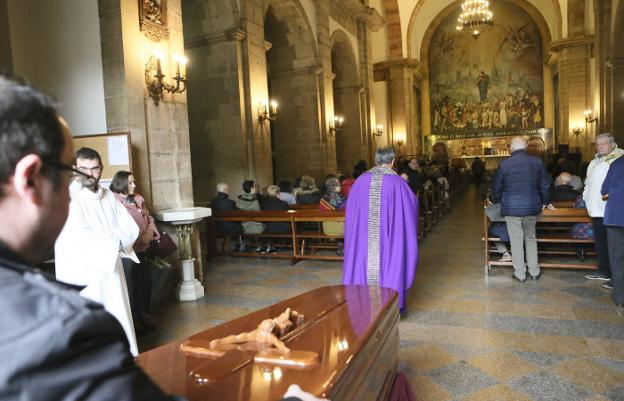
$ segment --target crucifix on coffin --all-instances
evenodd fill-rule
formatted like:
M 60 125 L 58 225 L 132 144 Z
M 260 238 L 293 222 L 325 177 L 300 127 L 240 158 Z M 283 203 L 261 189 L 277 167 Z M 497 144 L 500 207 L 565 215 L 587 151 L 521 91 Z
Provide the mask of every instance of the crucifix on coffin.
M 314 352 L 292 350 L 285 345 L 283 337 L 301 325 L 304 320 L 304 316 L 288 307 L 282 314 L 275 318 L 263 320 L 253 331 L 236 334 L 213 340 L 207 344 L 201 341 L 193 340 L 186 341 L 180 345 L 180 350 L 186 354 L 198 357 L 213 357 L 220 358 L 230 351 L 252 351 L 254 355 L 254 362 L 300 367 L 310 366 L 318 363 L 318 354 Z

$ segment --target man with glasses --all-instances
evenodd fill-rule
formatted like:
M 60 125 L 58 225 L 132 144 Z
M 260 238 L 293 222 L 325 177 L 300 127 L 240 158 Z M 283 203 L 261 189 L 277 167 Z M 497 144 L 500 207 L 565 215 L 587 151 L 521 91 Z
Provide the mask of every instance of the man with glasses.
M 0 77 L 0 222 L 0 356 L 0 399 L 51 401 L 64 400 L 174 400 L 162 392 L 134 363 L 124 331 L 116 319 L 99 305 L 79 295 L 78 288 L 60 283 L 38 271 L 33 265 L 46 258 L 68 215 L 70 196 L 68 189 L 72 178 L 73 144 L 67 125 L 58 117 L 52 100 L 33 89 Z M 92 169 L 87 175 L 98 174 Z
M 121 259 L 126 257 L 139 262 L 132 247 L 139 233 L 138 227 L 123 205 L 117 201 L 112 192 L 100 186 L 99 182 L 102 175 L 102 161 L 97 151 L 89 148 L 80 148 L 75 155 L 75 169 L 78 173 L 70 189 L 71 199 L 68 219 L 55 245 L 55 256 L 56 276 L 59 281 L 87 287 L 81 291 L 81 295 L 104 305 L 105 309 L 117 318 L 127 335 L 131 353 L 136 356 L 138 350 L 123 267 Z

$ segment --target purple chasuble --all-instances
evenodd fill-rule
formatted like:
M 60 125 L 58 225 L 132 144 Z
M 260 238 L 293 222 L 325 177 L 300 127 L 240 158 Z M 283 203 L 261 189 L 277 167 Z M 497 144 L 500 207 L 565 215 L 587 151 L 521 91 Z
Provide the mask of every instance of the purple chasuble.
M 405 297 L 407 290 L 411 288 L 414 281 L 418 258 L 417 239 L 418 215 L 418 201 L 406 182 L 391 169 L 383 167 L 375 167 L 357 178 L 348 197 L 346 211 L 343 285 L 366 285 L 386 287 L 398 291 L 400 309 L 405 310 Z

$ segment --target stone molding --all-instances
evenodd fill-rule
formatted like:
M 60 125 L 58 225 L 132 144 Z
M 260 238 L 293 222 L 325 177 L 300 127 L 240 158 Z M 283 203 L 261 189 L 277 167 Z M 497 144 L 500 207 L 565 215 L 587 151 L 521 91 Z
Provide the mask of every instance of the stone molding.
M 386 19 L 374 8 L 361 3 L 360 0 L 333 0 L 331 3 L 332 8 L 337 8 L 356 20 L 364 22 L 374 33 L 386 25 Z
M 390 80 L 390 69 L 410 69 L 414 75 L 415 79 L 420 81 L 425 79 L 425 75 L 423 66 L 419 59 L 405 58 L 398 60 L 391 60 L 375 63 L 373 66 L 374 81 L 377 82 Z
M 311 66 L 299 68 L 279 71 L 269 72 L 269 76 L 274 77 L 288 76 L 297 75 L 319 75 L 323 73 L 324 69 L 322 66 L 316 65 Z
M 247 33 L 243 30 L 239 28 L 233 28 L 216 35 L 204 35 L 195 37 L 192 39 L 185 40 L 185 48 L 189 49 L 202 47 L 213 44 L 218 43 L 232 41 L 243 41 L 247 37 Z
M 577 37 L 562 39 L 557 41 L 551 42 L 548 51 L 551 52 L 557 53 L 565 49 L 581 46 L 592 46 L 594 43 L 595 35 L 584 35 L 586 36 Z

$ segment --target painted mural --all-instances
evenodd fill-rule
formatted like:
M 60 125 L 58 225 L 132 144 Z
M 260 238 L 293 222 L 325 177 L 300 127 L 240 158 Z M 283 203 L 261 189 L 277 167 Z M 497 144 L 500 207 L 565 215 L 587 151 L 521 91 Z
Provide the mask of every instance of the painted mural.
M 542 45 L 538 27 L 529 15 L 519 7 L 504 1 L 490 2 L 494 17 L 494 27 L 486 31 L 476 41 L 468 33 L 456 31 L 457 12 L 444 19 L 433 34 L 429 50 L 429 72 L 432 134 L 472 133 L 544 128 L 543 95 L 543 62 Z

